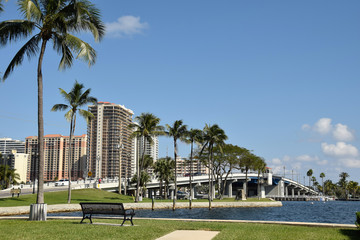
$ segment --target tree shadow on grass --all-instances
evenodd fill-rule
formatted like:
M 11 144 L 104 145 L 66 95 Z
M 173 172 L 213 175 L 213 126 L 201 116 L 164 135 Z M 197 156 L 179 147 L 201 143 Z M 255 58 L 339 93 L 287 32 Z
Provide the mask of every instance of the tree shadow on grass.
M 360 239 L 360 229 L 340 229 L 341 234 L 348 237 L 348 239 L 352 240 L 356 240 Z
M 20 202 L 28 201 L 21 198 L 14 197 L 14 198 L 0 198 L 0 202 L 9 201 L 9 199 L 11 199 L 11 201 Z

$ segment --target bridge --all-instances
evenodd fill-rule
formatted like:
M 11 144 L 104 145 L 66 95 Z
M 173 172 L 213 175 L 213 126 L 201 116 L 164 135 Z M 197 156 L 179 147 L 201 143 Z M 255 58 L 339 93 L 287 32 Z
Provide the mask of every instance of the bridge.
M 298 182 L 278 175 L 273 175 L 270 173 L 265 173 L 264 175 L 260 175 L 260 196 L 263 198 L 267 197 L 276 199 L 293 200 L 300 200 L 308 199 L 310 195 L 312 197 L 320 195 L 319 193 L 308 187 Z M 225 195 L 223 196 L 231 198 L 236 196 L 240 190 L 244 189 L 246 175 L 243 173 L 233 173 L 228 176 L 226 182 Z M 249 173 L 247 177 L 248 185 L 248 197 L 257 196 L 258 182 L 258 173 Z M 202 185 L 209 185 L 209 180 L 208 175 L 192 176 L 192 183 L 191 196 L 196 198 L 196 188 Z M 118 180 L 111 180 L 103 179 L 100 184 L 92 184 L 93 187 L 115 192 L 118 188 Z M 160 190 L 160 182 L 154 178 L 150 182 L 146 184 L 147 193 L 147 197 L 152 197 Z M 189 177 L 181 176 L 177 178 L 177 186 L 181 188 L 185 188 L 189 189 Z M 172 182 L 170 185 L 169 195 L 173 197 L 174 191 L 174 185 Z M 127 191 L 135 191 L 135 185 L 127 185 Z M 213 187 L 213 198 L 215 198 L 215 181 Z M 125 186 L 125 179 L 122 182 L 122 190 Z
M 263 198 L 267 197 L 279 200 L 312 200 L 315 198 L 320 198 L 318 192 L 300 183 L 278 175 L 273 175 L 270 173 L 265 173 L 264 175 L 260 175 L 260 196 Z M 103 179 L 100 184 L 94 180 L 72 181 L 72 189 L 95 188 L 111 191 L 118 191 L 118 179 Z M 226 182 L 225 193 L 224 197 L 234 198 L 240 191 L 244 189 L 246 175 L 243 173 L 233 173 L 228 176 Z M 208 175 L 192 176 L 192 184 L 191 195 L 193 199 L 196 198 L 207 197 L 207 194 L 202 195 L 197 194 L 196 188 L 209 183 Z M 253 197 L 258 195 L 258 177 L 257 173 L 249 173 L 247 178 L 248 186 L 248 197 Z M 146 186 L 146 197 L 151 197 L 157 195 L 159 195 L 160 183 L 157 179 L 153 178 Z M 3 197 L 8 196 L 11 188 L 21 188 L 24 194 L 32 192 L 32 185 L 22 185 L 12 186 L 9 189 L 0 191 L 4 196 Z M 55 186 L 55 183 L 44 183 L 44 191 L 57 191 L 67 189 L 67 186 Z M 178 187 L 189 189 L 189 177 L 178 176 L 177 183 Z M 125 179 L 122 179 L 122 189 L 127 189 L 128 194 L 136 190 L 135 184 L 125 184 Z M 169 192 L 171 198 L 174 194 L 174 183 L 171 182 Z M 213 184 L 213 196 L 211 197 L 215 198 L 215 184 Z

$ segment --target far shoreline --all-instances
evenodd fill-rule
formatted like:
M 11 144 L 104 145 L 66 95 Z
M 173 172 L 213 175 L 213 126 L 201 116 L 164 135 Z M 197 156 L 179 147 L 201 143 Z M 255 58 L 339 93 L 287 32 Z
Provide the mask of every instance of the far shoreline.
M 245 202 L 239 201 L 237 202 L 212 202 L 211 205 L 212 208 L 247 208 L 270 207 L 281 207 L 283 203 L 279 201 L 263 202 Z M 77 203 L 75 204 L 63 204 L 47 205 L 47 213 L 69 212 L 81 211 L 81 206 Z M 0 216 L 5 216 L 22 215 L 29 214 L 30 210 L 30 206 L 19 206 L 15 207 L 0 207 Z M 152 202 L 143 202 L 141 203 L 124 203 L 124 208 L 132 208 L 136 210 L 145 209 L 152 209 Z M 173 203 L 171 202 L 154 202 L 154 210 L 161 209 L 172 209 Z M 209 203 L 207 202 L 192 202 L 192 208 L 209 208 Z M 190 207 L 188 202 L 176 202 L 176 208 L 181 209 L 185 209 Z

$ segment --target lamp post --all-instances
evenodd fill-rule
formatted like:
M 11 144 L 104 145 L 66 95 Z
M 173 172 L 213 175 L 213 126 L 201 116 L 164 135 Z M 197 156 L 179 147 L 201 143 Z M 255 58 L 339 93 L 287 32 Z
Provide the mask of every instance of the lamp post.
M 120 195 L 121 193 L 121 164 L 122 156 L 122 152 L 124 148 L 124 146 L 121 142 L 121 138 L 120 141 L 121 144 L 119 145 L 117 145 L 118 150 L 119 148 L 119 155 L 120 153 L 119 160 L 119 182 L 118 189 Z
M 128 175 L 127 177 L 128 173 L 128 167 L 131 155 L 132 154 L 128 153 L 126 154 L 127 158 L 127 163 L 125 169 L 125 176 L 124 180 L 125 178 L 124 191 L 124 195 L 126 195 L 127 191 L 127 186 L 128 182 L 127 179 Z

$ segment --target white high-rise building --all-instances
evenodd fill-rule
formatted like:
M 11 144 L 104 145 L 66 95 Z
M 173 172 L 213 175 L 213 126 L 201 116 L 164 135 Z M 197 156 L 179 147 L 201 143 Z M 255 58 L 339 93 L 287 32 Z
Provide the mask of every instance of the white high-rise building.
M 139 138 L 134 138 L 133 143 L 134 141 L 134 157 L 135 155 L 134 162 L 135 167 L 137 163 L 137 162 L 141 160 L 144 148 L 144 143 L 145 145 L 145 155 L 152 157 L 154 163 L 158 160 L 159 142 L 158 137 L 156 136 L 152 136 L 152 143 L 151 143 L 143 137 Z M 153 169 L 148 167 L 147 171 L 150 175 L 151 174 L 153 173 Z
M 7 154 L 11 154 L 12 152 L 12 150 L 16 150 L 17 153 L 25 153 L 25 142 L 23 141 L 18 140 L 14 140 L 11 138 L 0 138 L 0 153 L 4 155 Z
M 88 122 L 88 155 L 87 164 L 88 170 L 92 177 L 99 178 L 114 178 L 119 176 L 120 169 L 121 167 L 121 178 L 128 178 L 133 175 L 134 166 L 132 165 L 133 153 L 133 142 L 130 137 L 132 130 L 128 128 L 132 121 L 133 111 L 129 109 L 125 108 L 125 106 L 108 102 L 99 102 L 98 104 L 89 106 L 88 109 L 95 117 Z

